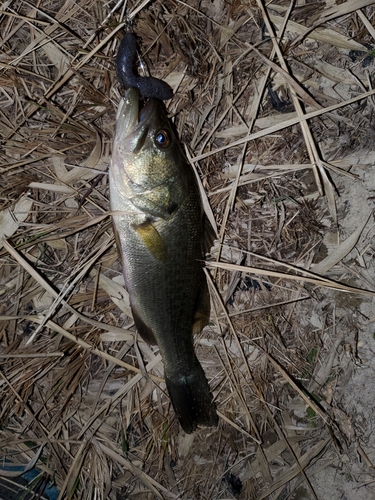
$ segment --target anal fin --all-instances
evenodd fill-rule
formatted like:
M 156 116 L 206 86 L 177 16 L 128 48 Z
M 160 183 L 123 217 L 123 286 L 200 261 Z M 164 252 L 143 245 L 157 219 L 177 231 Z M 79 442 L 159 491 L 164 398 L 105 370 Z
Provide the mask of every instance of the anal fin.
M 149 344 L 156 345 L 157 345 L 157 343 L 156 338 L 152 329 L 146 325 L 142 319 L 137 312 L 132 307 L 133 318 L 138 332 L 141 336 L 143 340 Z

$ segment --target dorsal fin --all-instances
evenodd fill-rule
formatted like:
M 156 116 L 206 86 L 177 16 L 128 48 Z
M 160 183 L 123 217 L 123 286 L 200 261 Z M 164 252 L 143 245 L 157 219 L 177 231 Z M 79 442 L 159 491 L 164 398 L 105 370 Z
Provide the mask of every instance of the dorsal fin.
M 211 224 L 207 216 L 205 215 L 204 214 L 203 221 L 203 226 L 202 247 L 202 252 L 203 256 L 208 253 L 210 253 L 212 247 L 214 243 L 214 240 L 217 239 L 217 236 L 214 229 Z
M 194 316 L 192 333 L 194 335 L 198 333 L 208 324 L 210 315 L 210 297 L 207 282 L 205 278 L 201 286 L 199 293 L 197 297 Z

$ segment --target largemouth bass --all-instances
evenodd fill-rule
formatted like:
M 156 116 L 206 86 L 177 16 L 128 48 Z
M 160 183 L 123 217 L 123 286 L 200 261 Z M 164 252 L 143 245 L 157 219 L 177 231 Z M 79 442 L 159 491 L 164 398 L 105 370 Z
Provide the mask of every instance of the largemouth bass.
M 126 287 L 128 291 L 135 324 L 139 333 L 146 342 L 158 345 L 164 364 L 166 384 L 173 407 L 183 429 L 188 433 L 194 432 L 198 425 L 211 426 L 217 425 L 217 414 L 204 372 L 195 354 L 193 343 L 193 333 L 201 330 L 208 322 L 210 305 L 206 279 L 202 267 L 202 249 L 204 218 L 199 191 L 194 172 L 188 164 L 179 146 L 161 102 L 156 99 L 150 99 L 139 114 L 139 91 L 135 88 L 130 88 L 121 102 L 117 117 L 111 164 L 109 174 L 111 209 L 122 213 L 112 216 L 121 258 Z

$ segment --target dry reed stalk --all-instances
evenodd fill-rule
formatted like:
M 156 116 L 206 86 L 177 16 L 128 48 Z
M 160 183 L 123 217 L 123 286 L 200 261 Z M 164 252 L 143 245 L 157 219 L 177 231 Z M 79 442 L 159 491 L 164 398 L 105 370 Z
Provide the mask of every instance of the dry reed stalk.
M 366 64 L 372 64 L 368 42 L 374 38 L 374 2 L 363 0 L 316 4 L 257 0 L 246 2 L 163 2 L 73 3 L 68 0 L 40 2 L 16 0 L 0 6 L 0 194 L 0 458 L 4 461 L 37 467 L 58 486 L 61 498 L 240 498 L 255 499 L 297 495 L 302 487 L 317 499 L 314 478 L 328 464 L 336 463 L 330 454 L 334 446 L 347 448 L 348 463 L 355 464 L 356 456 L 350 447 L 355 445 L 370 470 L 372 461 L 358 443 L 353 422 L 336 401 L 334 382 L 345 382 L 344 372 L 355 369 L 358 340 L 353 332 L 374 322 L 373 317 L 354 322 L 353 304 L 374 297 L 373 265 L 369 263 L 374 235 L 370 207 L 352 232 L 345 232 L 345 209 L 336 196 L 343 182 L 357 182 L 361 174 L 356 165 L 371 164 L 373 90 Z M 162 361 L 157 349 L 144 344 L 136 334 L 114 242 L 110 220 L 107 174 L 117 107 L 122 92 L 116 79 L 113 61 L 123 29 L 131 26 L 139 37 L 143 70 L 168 81 L 176 93 L 167 107 L 199 179 L 205 210 L 219 238 L 206 261 L 212 300 L 211 324 L 196 338 L 197 353 L 211 383 L 220 419 L 218 429 L 202 429 L 192 436 L 184 435 L 178 425 L 165 390 Z M 326 241 L 335 241 L 327 251 Z

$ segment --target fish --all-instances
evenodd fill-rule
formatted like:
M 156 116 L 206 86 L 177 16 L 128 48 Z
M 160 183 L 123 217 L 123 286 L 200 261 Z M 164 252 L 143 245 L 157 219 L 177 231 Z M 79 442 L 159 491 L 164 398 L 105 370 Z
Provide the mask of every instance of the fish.
M 126 89 L 133 87 L 138 88 L 142 97 L 149 98 L 156 98 L 160 100 L 170 100 L 173 96 L 173 92 L 170 86 L 162 80 L 149 76 L 139 76 L 134 73 L 134 62 L 137 50 L 137 45 L 136 38 L 133 33 L 127 32 L 123 37 L 120 44 L 115 61 L 117 77 Z
M 195 353 L 192 336 L 201 330 L 209 321 L 210 303 L 207 281 L 203 270 L 204 234 L 206 223 L 198 185 L 194 172 L 184 156 L 161 101 L 151 97 L 139 112 L 139 89 L 131 87 L 126 92 L 118 108 L 109 175 L 110 202 L 117 245 L 120 253 L 125 284 L 128 292 L 135 325 L 141 337 L 148 343 L 158 345 L 164 365 L 165 381 L 173 408 L 184 431 L 191 434 L 199 426 L 215 427 L 218 422 L 215 404 L 203 369 Z

